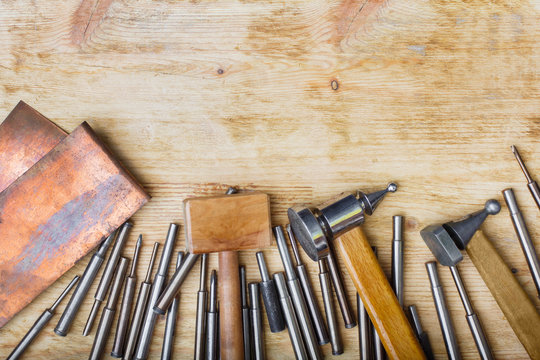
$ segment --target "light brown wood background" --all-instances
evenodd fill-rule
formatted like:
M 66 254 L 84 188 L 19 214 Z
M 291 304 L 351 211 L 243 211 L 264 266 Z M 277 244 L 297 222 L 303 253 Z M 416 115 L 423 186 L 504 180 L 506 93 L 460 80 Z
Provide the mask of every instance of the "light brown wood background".
M 392 214 L 405 215 L 405 303 L 416 304 L 438 359 L 446 356 L 424 265 L 432 258 L 418 231 L 430 223 L 450 220 L 479 209 L 487 198 L 502 199 L 500 190 L 513 186 L 536 245 L 540 249 L 539 213 L 525 186 L 524 178 L 509 148 L 516 143 L 532 173 L 540 177 L 539 110 L 540 3 L 536 1 L 494 0 L 447 1 L 431 0 L 254 1 L 78 0 L 7 0 L 0 3 L 0 118 L 6 116 L 21 98 L 68 131 L 86 119 L 154 197 L 133 219 L 134 227 L 124 254 L 131 257 L 138 232 L 145 237 L 137 275 L 143 276 L 154 241 L 164 242 L 169 222 L 183 223 L 182 200 L 191 195 L 220 194 L 230 185 L 267 192 L 271 197 L 274 224 L 286 224 L 286 208 L 295 203 L 315 204 L 342 191 L 378 189 L 392 179 L 400 184 L 400 190 L 388 197 L 364 226 L 370 241 L 379 247 L 381 263 L 389 275 Z M 467 257 L 460 267 L 467 288 L 498 359 L 525 359 L 526 354 Z M 93 298 L 97 280 L 66 339 L 51 332 L 60 316 L 56 316 L 27 352 L 26 359 L 86 359 L 94 337 L 81 335 Z M 540 303 L 505 207 L 500 214 L 487 220 L 485 230 L 540 310 Z M 7 355 L 43 310 L 49 306 L 75 274 L 81 274 L 89 260 L 88 256 L 0 330 L 0 358 Z M 192 357 L 198 265 L 183 286 L 174 351 L 177 359 Z M 447 268 L 439 269 L 464 359 L 478 358 L 457 292 Z M 264 329 L 268 358 L 293 358 L 287 333 L 272 334 Z M 340 328 L 346 346 L 342 359 L 358 358 L 357 329 Z M 250 281 L 260 280 L 253 250 L 240 254 Z M 283 271 L 275 245 L 264 252 L 272 272 Z M 164 320 L 159 321 L 151 350 L 152 359 L 160 355 Z M 316 265 L 308 263 L 314 284 L 318 284 Z M 351 302 L 355 303 L 352 284 L 346 279 Z M 183 232 L 177 242 L 176 250 L 184 249 Z M 210 269 L 217 266 L 216 256 L 211 256 Z M 329 345 L 322 349 L 331 358 Z

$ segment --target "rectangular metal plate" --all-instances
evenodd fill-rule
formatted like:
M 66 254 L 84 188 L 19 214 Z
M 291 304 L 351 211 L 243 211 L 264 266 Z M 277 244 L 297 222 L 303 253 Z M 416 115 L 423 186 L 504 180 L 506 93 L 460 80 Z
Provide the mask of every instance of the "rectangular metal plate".
M 7 117 L 0 125 L 0 191 L 2 191 L 57 145 L 67 134 L 60 128 L 44 116 L 21 100 Z
M 101 239 L 117 228 L 148 201 L 149 197 L 142 188 L 101 143 L 87 123 L 83 123 L 0 194 L 0 327 L 69 269 L 99 243 Z

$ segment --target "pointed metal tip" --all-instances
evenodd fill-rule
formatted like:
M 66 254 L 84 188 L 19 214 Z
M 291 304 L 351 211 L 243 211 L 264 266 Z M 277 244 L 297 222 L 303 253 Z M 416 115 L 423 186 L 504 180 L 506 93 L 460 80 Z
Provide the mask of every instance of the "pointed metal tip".
M 139 234 L 136 245 L 136 247 L 140 247 L 142 244 L 142 234 Z
M 381 190 L 368 194 L 361 192 L 358 193 L 358 199 L 362 202 L 364 210 L 365 210 L 366 214 L 371 215 L 388 192 L 397 192 L 397 184 L 393 183 L 389 183 L 385 189 Z
M 387 192 L 396 192 L 398 188 L 397 184 L 392 182 L 387 185 Z
M 516 149 L 515 145 L 511 145 L 511 149 L 514 154 L 516 154 L 517 149 Z

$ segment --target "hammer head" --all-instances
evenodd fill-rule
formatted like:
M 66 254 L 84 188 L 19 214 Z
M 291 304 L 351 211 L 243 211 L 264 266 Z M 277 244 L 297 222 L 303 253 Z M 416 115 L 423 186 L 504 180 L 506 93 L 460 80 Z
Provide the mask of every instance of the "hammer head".
M 497 214 L 500 210 L 500 204 L 495 200 L 488 200 L 485 204 L 483 209 L 467 216 L 460 220 L 448 222 L 444 224 L 438 224 L 427 226 L 420 233 L 424 241 L 441 265 L 448 266 L 454 266 L 464 258 L 459 250 L 464 250 L 474 234 L 487 217 L 489 215 Z
M 252 249 L 270 246 L 272 237 L 269 201 L 268 195 L 261 193 L 243 193 L 239 194 L 226 195 L 211 197 L 191 198 L 184 201 L 186 240 L 187 249 L 194 254 Z

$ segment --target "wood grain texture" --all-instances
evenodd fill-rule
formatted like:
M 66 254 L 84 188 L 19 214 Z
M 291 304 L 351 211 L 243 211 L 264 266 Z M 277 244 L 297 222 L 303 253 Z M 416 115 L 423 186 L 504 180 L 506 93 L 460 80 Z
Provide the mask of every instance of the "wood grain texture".
M 286 208 L 296 204 L 316 205 L 344 191 L 377 190 L 393 179 L 400 189 L 387 197 L 362 227 L 372 245 L 377 246 L 383 271 L 390 276 L 392 215 L 404 215 L 405 305 L 415 303 L 437 359 L 447 358 L 424 265 L 433 258 L 418 232 L 427 225 L 452 220 L 479 209 L 489 197 L 503 201 L 500 190 L 513 186 L 536 248 L 540 249 L 539 213 L 509 147 L 516 143 L 533 176 L 540 177 L 540 116 L 539 112 L 540 88 L 540 4 L 538 0 L 497 0 L 441 1 L 429 0 L 385 1 L 367 15 L 358 2 L 339 0 L 242 1 L 234 0 L 169 1 L 163 0 L 113 1 L 87 40 L 75 45 L 71 36 L 81 1 L 8 0 L 0 2 L 0 118 L 5 118 L 21 98 L 69 132 L 85 119 L 154 198 L 133 216 L 134 227 L 123 254 L 131 256 L 139 232 L 145 237 L 140 262 L 147 263 L 155 240 L 163 243 L 170 221 L 183 225 L 182 201 L 189 197 L 223 194 L 229 186 L 269 193 L 273 225 L 287 224 Z M 529 357 L 467 255 L 459 269 L 497 359 L 525 360 Z M 53 334 L 56 316 L 27 351 L 28 359 L 86 359 L 94 338 L 80 336 L 94 299 L 95 281 L 66 339 Z M 499 215 L 487 219 L 483 229 L 540 311 L 532 279 L 505 207 Z M 6 357 L 39 315 L 76 274 L 81 274 L 89 260 L 87 256 L 0 330 L 0 357 Z M 198 272 L 196 266 L 183 284 L 174 354 L 179 358 L 192 357 Z M 442 268 L 440 273 L 463 359 L 479 359 L 451 273 Z M 293 359 L 287 332 L 271 334 L 263 315 L 266 353 L 270 359 Z M 358 359 L 357 328 L 346 330 L 339 318 L 345 353 L 335 359 Z M 247 282 L 260 280 L 254 250 L 240 251 L 238 261 L 246 266 Z M 165 318 L 159 317 L 150 352 L 152 358 L 160 357 Z M 264 251 L 270 272 L 283 271 L 278 251 L 274 246 Z M 313 284 L 317 284 L 318 265 L 302 254 Z M 344 272 L 350 301 L 354 301 L 353 284 Z M 185 233 L 181 230 L 175 251 L 185 247 Z M 217 255 L 209 255 L 209 269 L 217 269 Z M 321 347 L 326 357 L 332 358 L 329 344 Z M 138 266 L 138 279 L 144 278 L 145 266 Z M 322 305 L 319 286 L 314 291 Z M 345 15 L 353 26 L 347 29 Z
M 385 274 L 380 266 L 376 257 L 364 233 L 360 227 L 355 227 L 334 240 L 334 244 L 337 251 L 341 256 L 356 289 L 360 296 L 374 326 L 378 333 L 390 359 L 425 359 L 424 353 L 403 310 L 400 305 Z
M 184 200 L 184 207 L 187 247 L 189 251 L 196 254 L 227 251 L 233 251 L 251 249 L 260 249 L 270 246 L 272 237 L 271 232 L 270 207 L 268 194 L 260 193 L 249 193 L 208 197 L 192 198 Z
M 226 251 L 218 253 L 219 263 L 219 277 L 218 286 L 219 308 L 220 344 L 220 354 L 222 359 L 231 360 L 240 360 L 244 358 L 243 343 L 242 313 L 241 306 L 241 286 L 240 282 L 238 252 L 234 251 Z
M 485 236 L 480 229 L 475 234 L 466 248 L 467 252 L 505 316 L 508 322 L 532 359 L 540 359 L 540 337 L 537 335 L 540 328 L 540 315 L 529 297 L 512 273 L 510 269 L 496 251 L 493 245 Z

